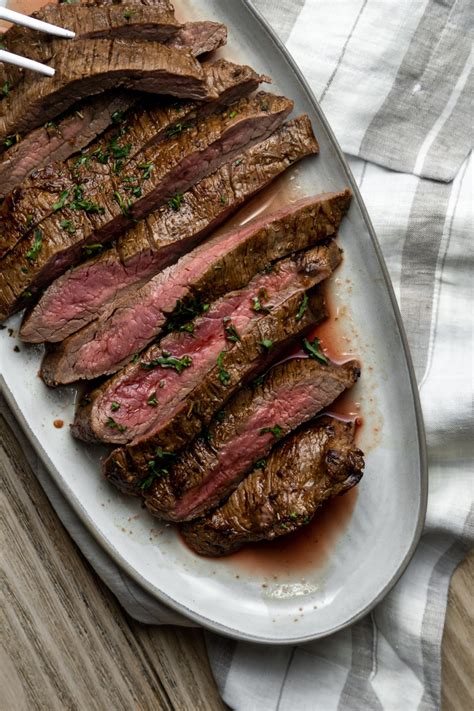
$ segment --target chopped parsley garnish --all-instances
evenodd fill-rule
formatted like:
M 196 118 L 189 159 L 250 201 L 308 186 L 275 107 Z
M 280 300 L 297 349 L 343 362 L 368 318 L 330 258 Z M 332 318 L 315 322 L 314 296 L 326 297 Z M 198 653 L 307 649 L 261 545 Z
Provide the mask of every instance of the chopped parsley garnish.
M 10 89 L 10 84 L 7 80 L 2 86 L 2 88 L 0 93 L 5 97 L 6 97 L 9 95 Z
M 137 11 L 130 10 L 126 10 L 123 14 L 124 19 L 129 20 L 130 20 L 135 13 Z
M 147 404 L 150 406 L 155 407 L 159 404 L 158 403 L 156 396 L 156 391 L 152 393 L 147 400 Z
M 227 204 L 227 197 L 223 195 L 222 196 L 221 194 L 220 199 L 221 204 Z
M 218 376 L 221 383 L 226 386 L 230 383 L 231 377 L 229 373 L 223 368 L 223 360 L 227 352 L 228 351 L 222 351 L 219 355 L 217 359 L 217 365 L 219 370 L 218 372 Z
M 35 262 L 41 250 L 42 246 L 42 232 L 39 228 L 34 231 L 34 241 L 32 246 L 30 250 L 26 252 L 26 258 L 31 262 Z
M 303 317 L 303 316 L 307 309 L 309 299 L 308 298 L 307 294 L 304 294 L 303 298 L 296 315 L 296 321 L 300 321 Z
M 267 293 L 264 288 L 260 290 L 257 296 L 252 297 L 252 310 L 256 312 L 267 313 L 271 310 L 267 307 L 261 302 L 265 299 L 269 299 Z
M 177 123 L 177 124 L 166 129 L 165 134 L 166 138 L 171 138 L 176 136 L 180 134 L 185 130 L 193 128 L 195 124 L 189 123 Z
M 242 164 L 243 162 L 243 158 L 241 158 L 239 159 L 234 162 L 234 166 L 236 166 L 236 167 Z
M 171 355 L 166 355 L 163 352 L 163 355 L 149 362 L 143 362 L 140 364 L 143 369 L 147 370 L 151 370 L 157 367 L 168 368 L 172 368 L 180 374 L 187 368 L 192 365 L 192 358 L 188 356 L 183 356 L 181 359 Z
M 136 364 L 138 361 L 140 357 L 140 354 L 135 354 L 131 361 L 132 364 Z
M 106 422 L 105 424 L 112 429 L 116 429 L 122 433 L 126 431 L 127 427 L 118 423 L 111 417 L 109 417 Z
M 97 204 L 89 200 L 83 198 L 83 187 L 77 184 L 74 189 L 74 193 L 73 200 L 70 204 L 70 208 L 74 210 L 83 210 L 87 213 L 99 213 L 101 214 L 105 212 L 105 209 Z
M 90 156 L 86 154 L 83 154 L 76 159 L 74 163 L 74 167 L 79 167 L 83 165 L 88 164 L 90 160 Z
M 314 338 L 311 342 L 306 338 L 302 340 L 304 349 L 308 354 L 312 358 L 325 365 L 329 364 L 329 359 L 321 352 L 320 347 L 320 343 L 318 338 Z
M 294 521 L 298 519 L 298 514 L 296 512 L 292 512 L 291 514 L 290 512 L 289 518 Z
M 237 115 L 237 111 L 233 110 L 235 111 L 233 111 L 229 113 L 229 117 L 230 119 L 234 119 Z
M 117 191 L 114 191 L 113 195 L 115 200 L 119 206 L 122 212 L 126 217 L 130 217 L 130 212 L 131 202 L 126 203 L 124 199 L 121 194 Z
M 111 404 L 111 409 L 112 411 L 116 411 L 120 409 L 120 404 L 118 402 L 114 401 Z
M 111 115 L 112 123 L 114 124 L 118 124 L 122 123 L 124 114 L 125 113 L 121 110 L 117 110 Z
M 34 295 L 33 294 L 30 290 L 24 290 L 21 296 L 24 298 L 29 298 Z
M 269 351 L 273 346 L 274 345 L 272 340 L 268 339 L 264 339 L 261 341 L 259 341 L 259 345 L 261 345 L 265 350 Z
M 260 459 L 256 461 L 253 466 L 254 469 L 263 469 L 266 467 L 267 463 L 266 459 Z
M 176 456 L 173 452 L 169 452 L 159 447 L 155 451 L 155 459 L 148 461 L 148 468 L 151 473 L 142 483 L 139 488 L 142 490 L 147 490 L 156 479 L 168 475 L 169 471 L 166 467 L 160 466 L 161 462 L 158 460 L 163 460 L 167 458 L 172 458 Z
M 229 325 L 225 327 L 225 331 L 226 339 L 231 342 L 240 342 L 241 338 L 235 327 L 230 323 Z
M 168 201 L 168 205 L 176 212 L 179 211 L 180 208 L 184 198 L 185 197 L 181 194 L 176 194 L 175 196 Z
M 69 234 L 73 234 L 76 232 L 76 228 L 71 220 L 64 220 L 60 222 L 60 225 L 61 229 L 66 230 Z
M 57 127 L 58 127 L 56 122 L 52 120 L 46 123 L 45 126 L 47 128 L 57 129 Z
M 90 244 L 84 245 L 82 246 L 82 250 L 87 257 L 92 256 L 99 253 L 104 250 L 104 245 L 100 243 L 96 243 L 94 244 Z
M 67 189 L 60 193 L 60 196 L 58 201 L 54 203 L 52 207 L 54 213 L 55 212 L 61 210 L 64 206 L 69 195 L 69 190 Z
M 154 164 L 150 161 L 151 162 L 140 164 L 139 163 L 138 168 L 143 172 L 142 179 L 145 180 L 149 179 L 152 172 L 154 168 Z
M 209 304 L 202 304 L 200 297 L 195 297 L 192 299 L 182 300 L 178 300 L 172 315 L 168 321 L 167 327 L 167 331 L 186 331 L 190 333 L 194 333 L 194 324 L 191 323 L 196 317 L 205 313 L 209 310 L 210 306 Z
M 273 435 L 276 439 L 279 439 L 282 435 L 283 430 L 282 429 L 278 424 L 272 427 L 267 427 L 260 429 L 259 434 L 262 435 L 269 433 Z
M 3 145 L 6 149 L 20 142 L 21 138 L 20 134 L 14 134 L 7 136 L 3 141 Z

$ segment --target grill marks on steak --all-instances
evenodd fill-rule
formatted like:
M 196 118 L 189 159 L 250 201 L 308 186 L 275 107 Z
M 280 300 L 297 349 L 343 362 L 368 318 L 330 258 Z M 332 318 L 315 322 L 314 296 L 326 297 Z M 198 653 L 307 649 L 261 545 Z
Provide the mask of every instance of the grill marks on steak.
M 202 519 L 183 525 L 181 531 L 188 545 L 200 555 L 213 556 L 223 556 L 237 550 L 247 543 L 273 539 L 293 532 L 310 522 L 319 508 L 330 499 L 343 494 L 358 484 L 363 474 L 364 463 L 363 454 L 354 444 L 355 425 L 351 422 L 345 422 L 329 417 L 321 417 L 275 447 L 261 468 L 255 469 L 244 479 L 223 505 Z
M 3 259 L 0 277 L 0 318 L 4 318 L 25 303 L 22 297 L 24 290 L 32 291 L 49 283 L 82 257 L 88 244 L 102 244 L 112 239 L 138 219 L 168 201 L 178 210 L 182 198 L 181 194 L 246 148 L 268 137 L 282 124 L 292 108 L 292 103 L 281 97 L 262 93 L 250 99 L 242 99 L 236 106 L 236 110 L 209 116 L 178 135 L 143 151 L 125 168 L 117 173 L 114 160 L 109 164 L 91 165 L 82 180 L 80 171 L 76 188 L 63 190 L 57 211 L 17 244 Z M 135 187 L 141 192 L 134 197 Z
M 274 261 L 311 246 L 324 239 L 334 235 L 349 205 L 351 193 L 347 190 L 340 193 L 331 193 L 305 199 L 239 228 L 215 237 L 183 257 L 174 265 L 164 270 L 139 289 L 111 303 L 101 317 L 65 340 L 56 348 L 48 353 L 43 361 L 42 376 L 48 385 L 65 384 L 80 379 L 90 379 L 117 371 L 158 336 L 166 321 L 179 302 L 197 296 L 215 298 L 231 290 L 245 286 L 253 276 Z
M 113 118 L 130 108 L 137 101 L 134 97 L 119 93 L 100 95 L 85 103 L 56 123 L 38 128 L 16 142 L 16 138 L 12 137 L 12 146 L 0 156 L 0 197 L 4 196 L 25 180 L 34 170 L 38 170 L 56 161 L 63 161 L 89 144 L 113 122 Z M 0 257 L 13 246 L 7 235 L 0 234 Z
M 133 495 L 140 495 L 144 484 L 150 477 L 150 462 L 154 460 L 157 451 L 176 452 L 181 450 L 211 423 L 212 418 L 238 390 L 242 384 L 267 368 L 270 360 L 276 357 L 299 336 L 327 317 L 323 299 L 317 290 L 309 294 L 307 307 L 301 316 L 300 313 L 304 292 L 296 287 L 287 293 L 273 309 L 254 324 L 254 328 L 247 333 L 221 357 L 218 369 L 214 368 L 187 396 L 186 400 L 176 404 L 176 409 L 166 423 L 160 425 L 135 444 L 115 449 L 104 464 L 104 474 L 122 492 Z M 77 426 L 87 423 L 95 397 L 101 397 L 107 385 L 92 394 L 92 403 L 78 414 Z M 272 340 L 274 345 L 267 355 L 263 351 L 263 340 Z M 120 386 L 120 374 L 111 381 L 111 387 Z M 130 365 L 123 373 L 125 380 L 133 375 Z M 218 374 L 223 371 L 230 376 L 221 379 Z M 162 391 L 157 389 L 157 399 Z
M 77 101 L 108 90 L 122 88 L 208 101 L 217 97 L 211 92 L 203 68 L 188 50 L 179 50 L 154 42 L 139 40 L 104 40 L 79 40 L 59 45 L 59 40 L 51 41 L 55 57 L 54 66 L 56 73 L 54 77 L 41 77 L 28 74 L 19 87 L 11 92 L 0 104 L 0 141 L 15 132 L 23 133 L 54 119 Z
M 81 439 L 118 443 L 137 442 L 152 435 L 169 443 L 166 433 L 180 431 L 179 420 L 187 417 L 191 403 L 203 402 L 202 387 L 205 379 L 220 391 L 234 390 L 240 382 L 241 373 L 228 367 L 244 358 L 248 364 L 259 358 L 265 361 L 274 355 L 276 347 L 275 338 L 267 335 L 274 325 L 274 319 L 265 321 L 267 313 L 280 312 L 290 299 L 293 303 L 297 296 L 301 305 L 305 291 L 328 277 L 340 262 L 341 256 L 338 246 L 333 242 L 277 263 L 271 272 L 258 275 L 243 289 L 230 293 L 213 304 L 205 314 L 184 327 L 188 330 L 170 334 L 142 355 L 137 364 L 132 364 L 89 396 L 90 404 L 78 411 L 73 433 Z M 149 367 L 166 352 L 179 359 L 191 359 L 190 365 L 179 370 L 160 367 Z M 253 299 L 265 292 L 265 308 L 256 312 Z M 110 428 L 109 418 L 112 414 L 116 427 Z M 296 329 L 301 330 L 301 318 L 296 320 Z M 225 358 L 227 367 L 218 364 Z
M 323 365 L 312 359 L 293 359 L 275 367 L 265 379 L 264 384 L 242 389 L 226 407 L 224 419 L 211 424 L 207 438 L 201 437 L 173 463 L 168 475 L 156 478 L 144 494 L 146 507 L 154 515 L 176 521 L 191 520 L 211 509 L 231 493 L 256 462 L 267 456 L 278 440 L 309 420 L 331 403 L 345 390 L 353 385 L 360 375 L 358 362 L 351 361 L 341 366 L 331 364 Z
M 248 66 L 234 64 L 223 59 L 206 65 L 206 74 L 209 85 L 218 97 L 215 102 L 206 103 L 191 101 L 174 102 L 165 98 L 159 101 L 155 98 L 141 101 L 141 106 L 129 111 L 122 117 L 119 128 L 115 125 L 96 140 L 78 157 L 71 158 L 65 163 L 52 164 L 43 170 L 35 171 L 33 175 L 9 195 L 0 208 L 0 231 L 2 235 L 3 253 L 13 248 L 20 238 L 30 232 L 51 214 L 65 190 L 72 190 L 77 183 L 89 178 L 92 182 L 95 174 L 107 174 L 106 162 L 110 161 L 114 171 L 120 159 L 121 171 L 135 158 L 155 144 L 189 130 L 192 126 L 220 108 L 253 92 L 267 77 L 258 75 Z M 88 176 L 91 163 L 94 172 Z M 142 154 L 143 165 L 147 161 Z
M 185 194 L 179 212 L 166 205 L 150 215 L 120 238 L 117 245 L 98 257 L 87 261 L 61 276 L 48 288 L 38 303 L 23 322 L 20 333 L 22 339 L 29 342 L 60 341 L 99 316 L 105 305 L 124 290 L 139 284 L 174 262 L 185 252 L 190 250 L 247 200 L 295 162 L 308 155 L 316 153 L 318 149 L 309 118 L 305 115 L 289 122 L 267 139 L 241 154 L 238 160 L 227 163 L 210 176 L 201 181 Z

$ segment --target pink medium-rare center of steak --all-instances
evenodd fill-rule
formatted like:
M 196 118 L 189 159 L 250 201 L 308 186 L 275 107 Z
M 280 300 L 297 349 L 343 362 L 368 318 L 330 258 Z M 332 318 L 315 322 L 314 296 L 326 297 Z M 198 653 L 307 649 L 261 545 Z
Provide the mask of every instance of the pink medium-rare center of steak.
M 117 427 L 108 431 L 107 441 L 136 444 L 140 439 L 173 418 L 175 412 L 187 395 L 216 365 L 222 352 L 227 352 L 251 330 L 255 328 L 255 323 L 263 318 L 277 306 L 287 300 L 292 293 L 303 292 L 328 276 L 341 258 L 337 245 L 333 244 L 316 248 L 300 259 L 288 259 L 276 264 L 273 273 L 257 275 L 243 290 L 231 293 L 214 303 L 207 312 L 193 323 L 190 332 L 172 333 L 155 346 L 134 366 L 129 366 L 128 376 L 117 375 L 117 387 L 111 387 L 94 403 L 91 418 L 106 423 L 113 412 Z M 160 355 L 167 352 L 177 359 L 187 358 L 189 365 L 179 371 L 170 368 L 150 367 Z M 261 311 L 256 311 L 254 301 L 258 294 L 265 294 L 264 307 Z M 262 344 L 262 358 L 267 348 Z M 272 341 L 267 346 L 273 348 Z
M 331 403 L 347 388 L 352 386 L 361 373 L 357 361 L 351 361 L 340 367 L 330 363 L 324 365 L 312 359 L 296 359 L 277 366 L 262 385 L 254 390 L 242 390 L 226 409 L 227 414 L 224 421 L 211 428 L 209 445 L 198 441 L 177 462 L 165 479 L 157 481 L 145 495 L 145 503 L 152 513 L 177 521 L 190 520 L 211 509 L 235 488 L 256 461 L 266 457 L 276 442 L 313 417 Z M 160 495 L 160 489 L 176 489 L 174 497 Z M 162 501 L 167 502 L 164 510 Z

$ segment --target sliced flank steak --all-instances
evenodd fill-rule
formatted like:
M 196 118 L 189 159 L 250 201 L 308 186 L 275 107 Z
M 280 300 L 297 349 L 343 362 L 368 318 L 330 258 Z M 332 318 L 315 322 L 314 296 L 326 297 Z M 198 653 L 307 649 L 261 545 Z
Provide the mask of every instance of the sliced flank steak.
M 90 162 L 87 170 L 81 171 L 82 166 L 78 166 L 77 182 L 73 188 L 67 188 L 61 193 L 53 214 L 20 241 L 1 261 L 0 288 L 0 318 L 4 318 L 24 304 L 35 290 L 48 284 L 96 246 L 108 242 L 154 209 L 168 202 L 178 211 L 182 201 L 182 194 L 198 181 L 212 173 L 243 150 L 265 139 L 281 126 L 292 109 L 292 103 L 283 97 L 260 93 L 255 97 L 240 100 L 236 105 L 236 110 L 208 116 L 185 131 L 143 151 L 123 169 L 115 158 L 103 163 Z
M 112 116 L 125 111 L 137 102 L 137 98 L 131 93 L 113 93 L 100 94 L 72 109 L 64 116 L 32 131 L 22 138 L 19 134 L 8 136 L 3 143 L 4 153 L 0 145 L 0 199 L 23 182 L 32 171 L 40 169 L 56 161 L 64 161 L 87 146 L 109 126 L 113 123 Z M 189 48 L 195 57 L 212 51 L 225 44 L 227 33 L 225 26 L 211 22 L 197 22 L 185 24 L 168 45 Z M 2 238 L 0 235 L 0 257 L 5 252 L 2 248 Z
M 84 103 L 57 122 L 52 122 L 33 131 L 24 137 L 12 136 L 5 140 L 7 150 L 0 154 L 0 198 L 5 196 L 28 177 L 34 171 L 42 168 L 56 161 L 65 160 L 85 147 L 104 131 L 129 108 L 136 102 L 134 95 L 117 93 L 100 95 Z M 13 245 L 0 233 L 0 257 Z
M 183 525 L 181 531 L 188 545 L 198 554 L 213 557 L 226 555 L 237 550 L 247 543 L 274 539 L 298 530 L 309 523 L 322 505 L 329 500 L 344 494 L 358 484 L 363 474 L 364 463 L 363 454 L 354 444 L 355 425 L 351 422 L 345 422 L 329 417 L 320 417 L 275 447 L 266 460 L 262 460 L 240 484 L 224 504 L 203 518 Z
M 107 304 L 125 290 L 140 284 L 179 259 L 182 254 L 193 248 L 243 204 L 291 165 L 306 156 L 317 153 L 318 149 L 309 118 L 305 115 L 289 122 L 267 139 L 239 155 L 238 159 L 227 163 L 209 177 L 203 179 L 187 192 L 178 211 L 168 204 L 150 215 L 119 238 L 118 243 L 102 254 L 84 262 L 55 280 L 43 295 L 38 303 L 24 319 L 20 333 L 22 339 L 29 342 L 59 342 L 99 316 Z
M 188 413 L 191 403 L 208 402 L 212 397 L 202 395 L 214 387 L 234 388 L 240 381 L 234 368 L 232 377 L 227 368 L 234 362 L 241 363 L 243 353 L 247 362 L 253 362 L 256 355 L 265 360 L 267 356 L 274 357 L 276 345 L 274 339 L 268 336 L 268 329 L 274 326 L 275 313 L 282 311 L 282 304 L 287 306 L 289 300 L 297 300 L 301 307 L 301 312 L 296 319 L 298 331 L 308 302 L 305 292 L 331 275 L 341 260 L 340 250 L 334 240 L 309 251 L 276 263 L 271 272 L 256 275 L 244 289 L 229 293 L 211 305 L 201 317 L 183 324 L 143 354 L 138 360 L 90 394 L 88 406 L 80 408 L 72 432 L 81 439 L 119 444 L 132 443 L 151 436 L 166 440 L 168 431 L 175 434 L 184 428 L 178 424 L 180 419 L 189 425 Z M 270 312 L 273 318 L 267 326 L 266 318 Z M 112 415 L 116 426 L 110 427 L 109 419 Z M 221 363 L 225 357 L 227 361 L 226 369 Z
M 264 314 L 244 336 L 233 345 L 229 342 L 214 368 L 187 395 L 186 399 L 176 401 L 174 411 L 168 406 L 168 419 L 157 422 L 147 435 L 130 444 L 115 449 L 104 463 L 104 472 L 109 481 L 122 492 L 139 497 L 155 477 L 155 458 L 158 451 L 175 455 L 184 449 L 199 433 L 206 432 L 214 416 L 222 418 L 228 401 L 247 383 L 253 378 L 261 381 L 261 376 L 285 351 L 298 337 L 302 337 L 312 328 L 328 316 L 323 298 L 317 289 L 307 294 L 296 287 L 293 291 L 289 290 L 275 305 L 270 313 Z M 117 410 L 113 410 L 106 420 L 112 428 L 123 429 L 127 425 L 119 425 L 117 416 L 122 406 Z M 130 385 L 134 375 L 141 376 L 129 366 L 123 374 Z M 110 383 L 122 395 L 120 373 Z M 92 393 L 90 404 L 84 402 L 85 418 L 90 415 L 90 407 L 96 399 Z M 156 398 L 159 404 L 162 391 L 158 385 L 155 396 L 153 391 L 150 397 L 150 403 Z M 77 424 L 81 425 L 84 420 L 79 410 Z M 104 388 L 97 391 L 98 398 L 105 393 Z M 269 341 L 273 344 L 271 350 L 264 347 Z
M 172 48 L 158 43 L 139 40 L 79 40 L 58 46 L 59 40 L 52 40 L 55 73 L 54 77 L 41 77 L 33 73 L 26 75 L 20 85 L 12 89 L 0 103 L 0 142 L 13 133 L 24 133 L 54 119 L 79 100 L 110 90 L 120 88 L 201 100 L 211 100 L 217 98 L 209 86 L 204 68 L 189 51 Z
M 142 287 L 111 302 L 100 318 L 71 336 L 49 352 L 43 361 L 42 376 L 48 385 L 66 384 L 81 379 L 90 379 L 117 371 L 158 336 L 178 304 L 199 296 L 205 300 L 213 300 L 229 291 L 244 287 L 255 274 L 269 266 L 274 261 L 314 245 L 326 238 L 334 235 L 349 205 L 351 193 L 347 190 L 341 193 L 332 193 L 305 199 L 239 228 L 214 237 L 183 257 L 174 265 L 159 273 Z
M 121 174 L 130 162 L 145 150 L 162 141 L 173 139 L 181 133 L 186 133 L 207 116 L 252 93 L 261 82 L 268 81 L 267 77 L 258 75 L 249 66 L 233 64 L 224 59 L 206 65 L 206 73 L 209 84 L 218 97 L 215 102 L 175 101 L 164 98 L 149 97 L 140 99 L 140 105 L 118 117 L 119 126 L 114 125 L 98 138 L 78 157 L 72 157 L 64 163 L 53 164 L 42 170 L 38 170 L 11 193 L 0 207 L 0 255 L 13 248 L 22 237 L 32 231 L 53 212 L 65 190 L 72 190 L 79 180 L 85 180 L 91 166 L 96 174 L 99 170 L 106 176 L 108 169 L 106 164 L 111 163 L 113 172 L 120 168 Z M 147 161 L 142 155 L 143 165 Z
M 206 436 L 202 436 L 172 462 L 163 462 L 157 454 L 148 467 L 148 473 L 157 475 L 148 485 L 143 485 L 145 504 L 152 514 L 169 520 L 184 521 L 199 517 L 216 506 L 235 489 L 246 474 L 253 469 L 256 463 L 267 457 L 274 445 L 283 437 L 314 417 L 357 381 L 360 371 L 358 362 L 351 361 L 343 365 L 319 362 L 310 358 L 291 359 L 272 369 L 262 384 L 246 386 L 226 406 L 223 416 L 211 424 Z M 159 471 L 162 466 L 166 471 Z

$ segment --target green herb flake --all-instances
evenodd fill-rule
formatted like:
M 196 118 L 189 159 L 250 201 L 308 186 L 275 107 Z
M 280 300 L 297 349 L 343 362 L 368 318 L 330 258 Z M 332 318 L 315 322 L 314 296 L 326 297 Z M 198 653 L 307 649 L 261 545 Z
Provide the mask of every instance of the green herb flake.
M 69 189 L 62 191 L 60 195 L 59 200 L 53 204 L 52 208 L 53 212 L 56 212 L 62 209 L 65 205 L 67 199 L 69 195 Z
M 124 113 L 121 109 L 116 111 L 111 114 L 112 123 L 116 125 L 122 123 L 123 121 Z
M 119 206 L 121 211 L 124 216 L 129 217 L 130 217 L 130 211 L 131 203 L 126 203 L 123 197 L 118 191 L 114 191 L 113 195 L 115 200 Z
M 22 293 L 22 298 L 29 298 L 33 296 L 33 293 L 29 290 L 24 290 Z
M 230 383 L 231 379 L 230 375 L 223 367 L 223 361 L 227 351 L 222 351 L 219 355 L 217 359 L 218 372 L 218 376 L 221 383 L 226 386 Z
M 76 231 L 76 229 L 72 221 L 68 219 L 60 221 L 60 228 L 66 231 L 70 234 L 74 234 Z
M 138 167 L 142 172 L 142 179 L 145 180 L 149 179 L 154 168 L 154 164 L 150 161 L 151 162 L 140 164 L 139 163 Z
M 235 327 L 231 324 L 225 327 L 225 331 L 226 339 L 231 342 L 240 342 L 241 338 Z
M 7 97 L 9 95 L 10 91 L 10 83 L 7 81 L 3 83 L 0 94 L 1 93 L 4 97 Z
M 310 342 L 306 337 L 303 341 L 303 347 L 310 357 L 325 365 L 329 365 L 329 359 L 324 355 L 320 349 L 320 343 L 318 338 L 315 338 Z
M 147 403 L 149 406 L 156 407 L 158 406 L 158 402 L 156 396 L 156 391 L 152 393 L 147 400 Z
M 140 354 L 135 354 L 131 361 L 132 364 L 136 364 L 139 360 L 140 356 Z
M 99 243 L 95 243 L 93 244 L 87 244 L 82 246 L 82 250 L 84 254 L 88 257 L 93 256 L 103 251 L 104 247 L 104 245 Z
M 270 308 L 266 306 L 262 303 L 264 299 L 268 299 L 268 295 L 265 289 L 260 289 L 260 290 L 257 296 L 252 297 L 251 301 L 252 303 L 251 309 L 256 312 L 266 313 L 270 313 Z
M 122 433 L 126 431 L 127 427 L 116 422 L 113 417 L 108 417 L 108 418 L 105 424 L 110 428 L 112 429 L 116 429 Z
M 296 321 L 300 321 L 303 317 L 303 316 L 307 309 L 309 299 L 308 298 L 307 294 L 304 294 L 303 298 L 296 315 Z
M 177 371 L 180 375 L 184 370 L 192 365 L 192 358 L 188 356 L 184 356 L 179 358 L 163 353 L 163 355 L 149 362 L 143 362 L 140 364 L 143 369 L 147 370 L 151 370 L 157 367 L 167 368 L 171 368 Z
M 123 14 L 124 19 L 128 20 L 127 21 L 131 19 L 136 12 L 137 11 L 130 10 L 126 10 Z
M 259 345 L 261 345 L 264 349 L 268 351 L 271 350 L 274 344 L 272 340 L 268 339 L 264 339 L 261 341 L 259 341 Z
M 113 401 L 111 404 L 111 410 L 114 412 L 120 409 L 120 403 Z
M 177 124 L 166 129 L 165 134 L 166 138 L 171 138 L 175 137 L 179 135 L 184 131 L 193 128 L 195 124 L 189 123 L 177 123 Z
M 234 162 L 234 166 L 238 167 L 239 166 L 243 163 L 243 158 L 241 158 L 239 159 Z
M 179 211 L 180 208 L 184 198 L 185 197 L 181 194 L 177 194 L 167 202 L 170 208 L 175 212 Z
M 105 212 L 105 209 L 97 204 L 89 200 L 83 198 L 83 187 L 77 184 L 74 189 L 73 200 L 70 204 L 70 208 L 77 211 L 82 210 L 88 213 L 97 213 L 101 214 Z
M 220 203 L 224 205 L 227 204 L 228 201 L 226 196 L 222 195 L 220 197 Z
M 256 461 L 253 466 L 254 469 L 265 469 L 267 463 L 266 459 L 260 459 Z
M 276 425 L 272 427 L 266 427 L 259 430 L 259 434 L 262 435 L 269 433 L 273 435 L 276 439 L 280 439 L 283 431 L 280 425 L 276 424 L 278 425 Z
M 297 520 L 298 518 L 298 514 L 296 512 L 292 512 L 291 514 L 290 512 L 289 518 L 293 521 Z
M 229 117 L 230 119 L 234 119 L 237 115 L 237 111 L 233 110 L 233 111 L 229 113 Z
M 26 258 L 31 262 L 35 262 L 41 250 L 42 246 L 42 237 L 43 235 L 41 229 L 36 229 L 34 232 L 34 241 L 32 246 L 30 250 L 26 252 Z

